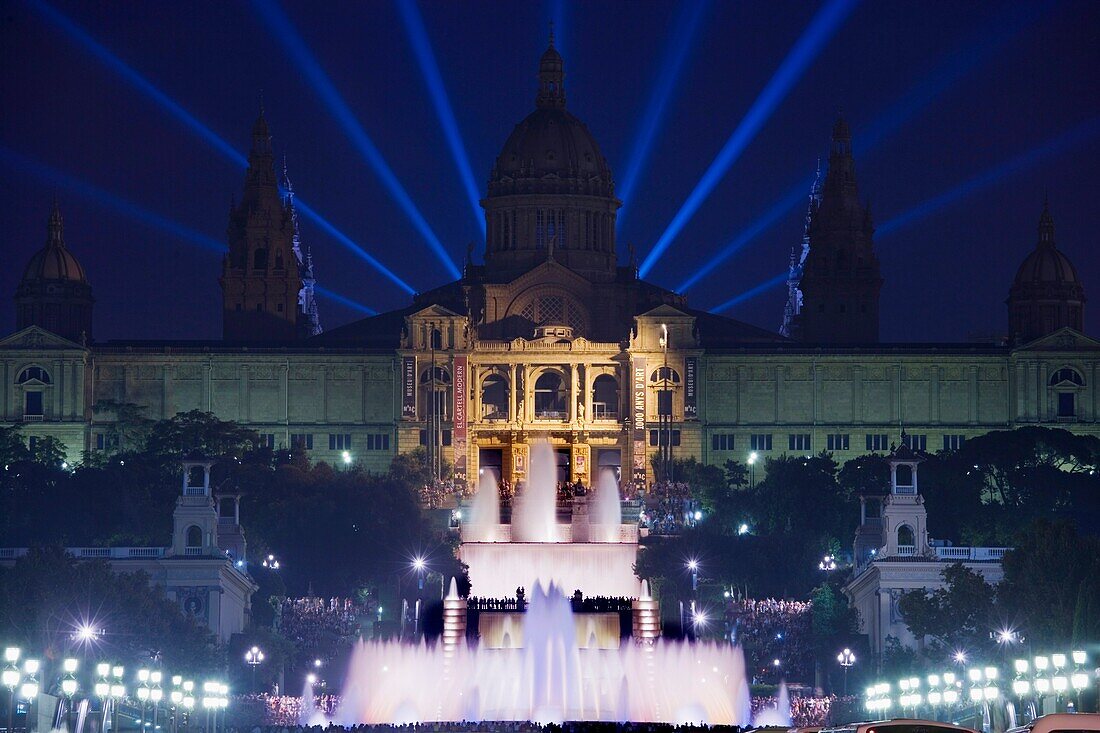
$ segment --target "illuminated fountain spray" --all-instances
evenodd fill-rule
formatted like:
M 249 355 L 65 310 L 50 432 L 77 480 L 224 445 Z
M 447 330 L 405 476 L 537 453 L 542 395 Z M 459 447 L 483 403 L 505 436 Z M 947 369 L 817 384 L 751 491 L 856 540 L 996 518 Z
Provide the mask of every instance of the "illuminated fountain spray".
M 589 539 L 593 542 L 621 542 L 622 513 L 618 482 L 613 471 L 606 468 L 601 474 L 594 498 L 590 503 L 590 519 L 591 525 Z
M 390 642 L 360 642 L 353 652 L 346 687 L 334 722 L 341 724 L 479 720 L 560 722 L 564 720 L 651 721 L 745 725 L 750 721 L 750 699 L 742 650 L 727 644 L 658 641 L 650 646 L 626 642 L 617 649 L 579 648 L 570 601 L 555 587 L 534 586 L 522 624 L 523 648 L 495 649 L 458 645 Z
M 500 542 L 500 522 L 499 489 L 495 476 L 491 471 L 487 471 L 479 480 L 477 493 L 475 494 L 469 510 L 471 515 L 467 521 L 463 523 L 464 537 L 468 537 L 469 541 L 478 542 Z
M 512 525 L 512 541 L 541 543 L 562 541 L 556 520 L 557 480 L 556 456 L 548 443 L 541 442 L 532 445 L 531 450 L 529 479 L 525 488 L 516 498 L 513 506 Z

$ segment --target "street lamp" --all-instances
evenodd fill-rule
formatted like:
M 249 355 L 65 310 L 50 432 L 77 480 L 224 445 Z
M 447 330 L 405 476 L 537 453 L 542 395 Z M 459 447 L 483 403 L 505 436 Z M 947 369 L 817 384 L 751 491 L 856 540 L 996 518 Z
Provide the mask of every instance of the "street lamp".
M 256 682 L 256 668 L 264 661 L 264 655 L 258 646 L 253 646 L 245 653 L 245 662 L 251 667 L 252 691 L 255 692 Z
M 149 695 L 151 701 L 153 705 L 153 726 L 154 730 L 159 729 L 158 720 L 159 704 L 163 698 L 163 689 L 161 685 L 163 675 L 160 670 L 153 670 L 150 674 L 150 680 L 152 684 Z
M 834 571 L 837 567 L 835 556 L 831 554 L 826 554 L 818 565 L 819 570 L 826 572 Z
M 755 464 L 758 458 L 758 455 L 756 451 L 751 451 L 747 461 L 750 468 L 750 487 L 755 487 Z
M 278 570 L 280 567 L 280 563 L 276 557 L 272 554 L 268 554 L 266 558 L 262 561 L 262 566 L 274 570 Z
M 690 571 L 692 579 L 692 590 L 694 593 L 697 589 L 698 583 L 699 566 L 698 562 L 695 558 L 691 558 L 686 563 L 686 568 Z
M 844 695 L 847 696 L 847 677 L 848 669 L 854 665 L 856 661 L 856 657 L 850 648 L 844 648 L 837 656 L 837 661 L 842 667 L 844 675 L 843 690 Z
M 20 673 L 16 665 L 21 654 L 21 650 L 17 647 L 6 647 L 4 653 L 4 658 L 7 666 L 0 675 L 0 681 L 9 691 L 8 723 L 7 730 L 12 732 L 13 728 L 13 718 L 15 691 L 20 679 Z

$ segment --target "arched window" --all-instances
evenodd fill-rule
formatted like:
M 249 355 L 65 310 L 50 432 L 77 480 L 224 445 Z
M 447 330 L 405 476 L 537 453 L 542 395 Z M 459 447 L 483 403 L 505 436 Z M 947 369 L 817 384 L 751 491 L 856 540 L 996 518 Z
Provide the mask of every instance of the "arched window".
M 18 385 L 36 381 L 45 384 L 50 384 L 51 380 L 47 371 L 41 367 L 37 366 L 30 366 L 21 371 L 17 380 Z
M 444 420 L 449 419 L 451 407 L 451 374 L 447 368 L 439 366 L 430 367 L 422 372 L 420 379 L 422 404 L 428 412 L 425 416 L 437 417 Z
M 619 415 L 619 407 L 620 397 L 618 380 L 610 374 L 601 374 L 594 379 L 592 385 L 592 401 L 593 419 L 617 419 Z
M 254 252 L 253 268 L 256 270 L 264 270 L 267 268 L 268 256 L 268 250 L 265 248 L 257 248 Z
M 900 548 L 915 548 L 915 537 L 913 529 L 909 525 L 903 524 L 898 528 L 897 535 L 897 543 Z
M 202 531 L 200 527 L 196 525 L 191 525 L 186 531 L 185 539 L 186 541 L 186 547 L 191 548 L 202 547 Z
M 283 254 L 281 250 L 277 250 L 275 256 L 275 269 L 280 270 L 284 269 L 284 263 Z
M 509 393 L 508 382 L 502 375 L 494 373 L 487 376 L 482 382 L 481 397 L 481 405 L 482 419 L 489 420 L 507 420 L 509 415 Z
M 1049 385 L 1054 387 L 1059 386 L 1084 386 L 1084 381 L 1081 375 L 1074 369 L 1067 367 L 1055 371 L 1050 378 Z
M 650 378 L 650 382 L 657 383 L 679 384 L 681 380 L 679 373 L 673 368 L 666 366 L 662 366 L 652 372 Z
M 443 348 L 443 339 L 441 330 L 436 328 L 431 330 L 429 348 L 438 350 Z
M 534 397 L 535 417 L 545 419 L 566 419 L 566 393 L 564 380 L 562 376 L 555 372 L 545 372 L 535 382 Z
M 913 479 L 914 475 L 912 466 L 904 464 L 901 464 L 896 466 L 896 485 L 899 487 L 909 487 L 913 486 Z

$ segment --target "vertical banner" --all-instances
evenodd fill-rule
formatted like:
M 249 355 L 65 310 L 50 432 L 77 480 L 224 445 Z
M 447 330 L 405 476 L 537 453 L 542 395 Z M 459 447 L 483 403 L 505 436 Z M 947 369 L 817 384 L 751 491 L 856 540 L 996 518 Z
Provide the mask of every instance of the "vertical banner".
M 698 356 L 685 357 L 684 420 L 691 420 L 697 419 L 698 415 L 697 396 L 697 388 Z
M 464 487 L 466 482 L 467 462 L 467 425 L 468 357 L 464 355 L 456 355 L 454 359 L 453 392 L 453 441 L 454 463 L 454 479 L 457 486 Z
M 403 419 L 416 420 L 416 357 L 408 356 L 402 359 L 402 401 L 401 414 Z
M 645 491 L 646 485 L 646 357 L 635 357 L 632 361 L 632 374 L 631 379 L 632 399 L 631 403 L 634 447 L 633 452 L 632 478 L 638 491 Z

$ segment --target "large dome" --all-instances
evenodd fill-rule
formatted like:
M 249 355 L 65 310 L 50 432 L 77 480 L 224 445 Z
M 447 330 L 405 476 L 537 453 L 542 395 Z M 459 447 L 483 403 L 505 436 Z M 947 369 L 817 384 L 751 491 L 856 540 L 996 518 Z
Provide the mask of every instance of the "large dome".
M 65 247 L 63 239 L 63 224 L 59 209 L 55 203 L 49 223 L 47 244 L 32 256 L 26 266 L 22 279 L 24 283 L 44 280 L 86 283 L 87 281 L 84 269 L 74 255 Z
M 566 193 L 611 197 L 613 193 L 613 183 L 611 171 L 596 142 L 586 125 L 562 107 L 540 107 L 518 124 L 505 143 L 491 174 L 488 189 L 489 196 L 523 193 Z
M 1020 265 L 1014 280 L 1014 286 L 1061 284 L 1074 284 L 1078 282 L 1078 277 L 1072 263 L 1061 251 L 1052 246 L 1045 247 L 1041 246 L 1031 252 Z
M 1016 342 L 1025 343 L 1066 327 L 1081 331 L 1083 326 L 1084 289 L 1070 260 L 1056 247 L 1054 222 L 1048 206 L 1044 206 L 1039 225 L 1039 240 L 1034 250 L 1028 254 L 1018 269 L 1008 297 L 1010 337 Z

